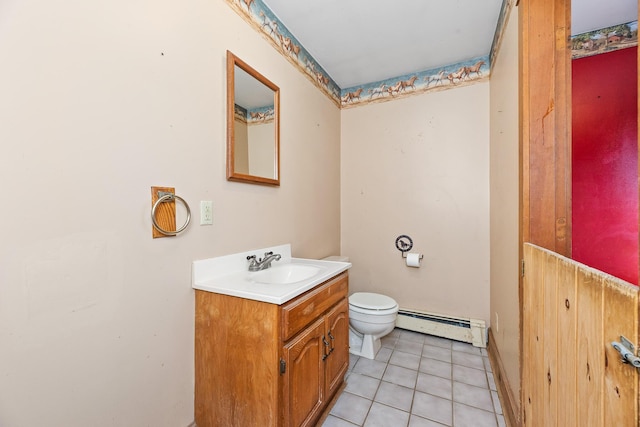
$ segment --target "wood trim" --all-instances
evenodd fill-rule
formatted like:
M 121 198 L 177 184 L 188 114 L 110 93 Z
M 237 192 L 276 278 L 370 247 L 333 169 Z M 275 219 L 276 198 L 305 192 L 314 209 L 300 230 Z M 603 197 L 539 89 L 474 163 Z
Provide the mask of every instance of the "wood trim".
M 520 189 L 519 259 L 524 260 L 523 246 L 525 242 L 531 242 L 566 256 L 571 257 L 571 75 L 570 28 L 571 0 L 541 0 L 534 2 L 518 2 L 519 44 L 519 75 L 520 173 Z M 524 384 L 528 378 L 530 367 L 526 366 L 524 340 L 520 339 L 519 347 L 520 375 L 520 388 L 519 405 L 512 408 L 520 411 L 516 419 L 524 423 Z M 520 338 L 531 328 L 536 326 L 526 324 L 524 301 L 523 279 L 522 274 L 519 280 Z
M 499 396 L 506 424 L 511 427 L 519 427 L 522 425 L 520 417 L 520 405 L 519 400 L 513 393 L 507 377 L 504 371 L 504 366 L 500 357 L 495 339 L 493 335 L 492 329 L 489 329 L 489 340 L 487 350 L 491 364 L 494 378 Z
M 264 185 L 279 186 L 281 173 L 280 162 L 280 88 L 259 72 L 234 54 L 231 51 L 227 50 L 226 70 L 227 74 L 227 157 L 226 164 L 227 180 L 231 181 L 242 182 Z M 262 84 L 273 91 L 274 99 L 274 141 L 275 175 L 273 178 L 251 175 L 239 172 L 235 170 L 235 95 L 235 71 L 236 67 L 242 70 Z
M 536 2 L 524 2 L 519 6 L 520 40 L 520 108 L 522 176 L 522 236 L 524 242 L 530 242 L 566 256 L 571 256 L 571 172 L 570 164 L 571 134 L 570 0 L 541 0 Z

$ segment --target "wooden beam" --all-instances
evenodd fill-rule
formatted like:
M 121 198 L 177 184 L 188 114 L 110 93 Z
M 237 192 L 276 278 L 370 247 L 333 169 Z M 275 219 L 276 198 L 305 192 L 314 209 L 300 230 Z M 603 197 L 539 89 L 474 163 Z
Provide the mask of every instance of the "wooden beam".
M 566 256 L 571 256 L 571 77 L 570 50 L 570 0 L 540 0 L 523 2 L 519 5 L 519 18 L 521 35 L 520 44 L 520 121 L 521 127 L 522 191 L 521 202 L 523 222 L 522 227 L 523 242 L 530 242 Z

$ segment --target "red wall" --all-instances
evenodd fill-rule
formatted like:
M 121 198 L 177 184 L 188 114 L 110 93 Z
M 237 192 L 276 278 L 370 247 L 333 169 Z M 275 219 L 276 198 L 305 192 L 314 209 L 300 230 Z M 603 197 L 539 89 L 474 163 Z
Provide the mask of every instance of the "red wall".
M 573 259 L 638 285 L 638 149 L 637 126 L 637 48 L 628 48 L 572 61 L 573 94 L 572 117 L 573 122 L 572 163 L 572 205 L 573 219 L 572 255 Z

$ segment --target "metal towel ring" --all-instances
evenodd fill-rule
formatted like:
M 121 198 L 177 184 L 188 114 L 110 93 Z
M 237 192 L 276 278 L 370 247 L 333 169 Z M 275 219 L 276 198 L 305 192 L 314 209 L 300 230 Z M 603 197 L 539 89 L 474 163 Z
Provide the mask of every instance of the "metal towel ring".
M 158 199 L 152 207 L 151 216 L 152 221 L 153 225 L 156 230 L 164 235 L 170 236 L 174 236 L 184 231 L 189 224 L 191 219 L 191 213 L 190 208 L 186 201 L 182 198 L 174 194 L 168 193 Z M 175 198 L 182 202 L 186 209 L 187 213 L 187 218 L 183 226 L 178 229 L 174 231 L 168 231 L 161 228 L 156 219 L 156 210 L 160 203 L 174 199 Z

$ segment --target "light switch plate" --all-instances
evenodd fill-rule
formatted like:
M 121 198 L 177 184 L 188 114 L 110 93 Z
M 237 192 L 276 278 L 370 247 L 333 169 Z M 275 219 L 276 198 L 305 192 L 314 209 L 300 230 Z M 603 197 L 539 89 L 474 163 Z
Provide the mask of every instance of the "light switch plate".
M 213 224 L 212 201 L 200 201 L 200 225 L 209 225 Z

